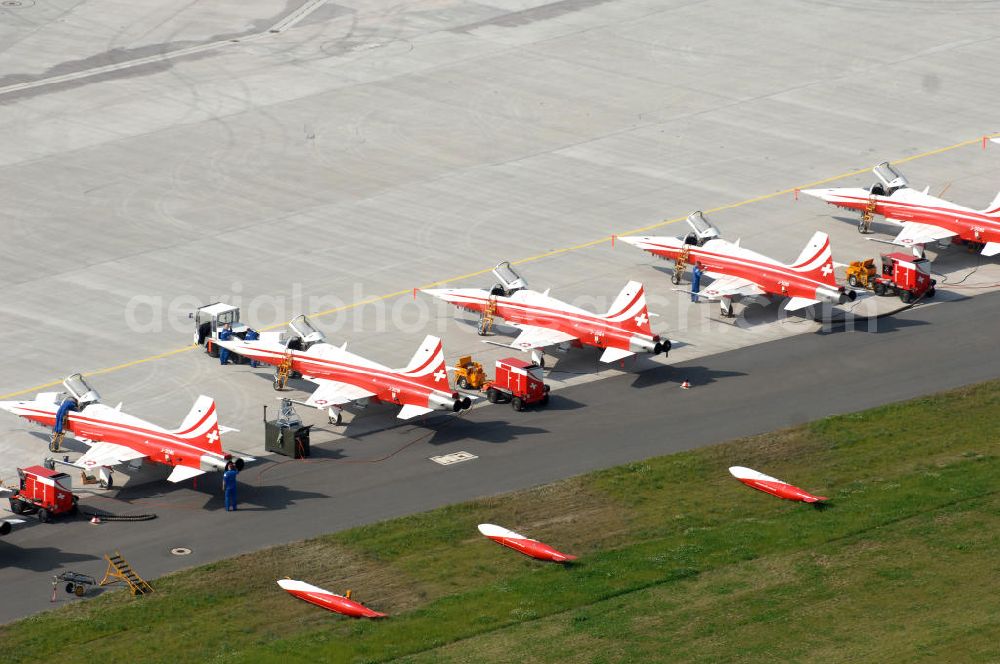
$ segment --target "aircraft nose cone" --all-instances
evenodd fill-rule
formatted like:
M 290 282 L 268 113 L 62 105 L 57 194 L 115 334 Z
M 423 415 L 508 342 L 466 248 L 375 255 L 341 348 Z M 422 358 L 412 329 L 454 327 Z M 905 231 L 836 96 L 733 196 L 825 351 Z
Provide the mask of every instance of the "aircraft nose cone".
M 443 299 L 447 299 L 452 293 L 453 289 L 420 289 L 420 291 L 433 297 Z
M 826 202 L 830 202 L 837 198 L 837 196 L 841 194 L 843 190 L 835 188 L 818 188 L 816 189 L 810 189 L 800 190 L 800 193 L 806 195 L 817 198 Z
M 615 238 L 617 240 L 633 246 L 639 246 L 644 243 L 648 242 L 649 238 L 645 236 L 623 236 Z
M 809 189 L 799 190 L 801 191 L 798 193 L 825 200 L 828 198 L 830 194 L 833 190 L 828 188 L 823 189 Z
M 0 401 L 0 409 L 4 410 L 8 412 L 14 413 L 16 408 L 19 407 L 22 402 L 10 401 Z

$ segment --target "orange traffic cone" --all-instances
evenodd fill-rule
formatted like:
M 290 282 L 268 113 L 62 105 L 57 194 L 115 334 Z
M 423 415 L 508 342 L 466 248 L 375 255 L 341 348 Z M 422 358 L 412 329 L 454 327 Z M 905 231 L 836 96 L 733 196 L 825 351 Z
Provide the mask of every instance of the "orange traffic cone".
M 690 389 L 691 385 L 690 383 L 686 378 L 680 386 L 683 389 Z

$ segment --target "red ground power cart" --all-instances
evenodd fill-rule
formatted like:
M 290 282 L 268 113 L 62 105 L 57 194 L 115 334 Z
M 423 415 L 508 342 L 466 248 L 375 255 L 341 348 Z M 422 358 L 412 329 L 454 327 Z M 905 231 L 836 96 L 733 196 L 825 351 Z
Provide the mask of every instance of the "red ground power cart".
M 547 405 L 549 397 L 549 386 L 544 384 L 543 368 L 539 365 L 515 358 L 504 358 L 496 361 L 495 370 L 495 379 L 484 386 L 487 398 L 492 403 L 505 403 L 509 401 L 515 410 L 523 411 L 526 406 L 537 403 Z
M 78 497 L 72 493 L 72 483 L 69 475 L 40 466 L 33 466 L 18 470 L 19 480 L 19 488 L 10 498 L 11 511 L 16 514 L 24 514 L 35 513 L 40 522 L 49 522 L 53 516 L 65 514 L 76 514 Z
M 881 274 L 877 275 L 872 285 L 873 290 L 876 295 L 889 295 L 898 294 L 903 303 L 909 303 L 921 297 L 934 297 L 936 280 L 931 278 L 931 262 L 925 258 L 918 258 L 903 252 L 894 253 L 882 254 L 882 269 Z

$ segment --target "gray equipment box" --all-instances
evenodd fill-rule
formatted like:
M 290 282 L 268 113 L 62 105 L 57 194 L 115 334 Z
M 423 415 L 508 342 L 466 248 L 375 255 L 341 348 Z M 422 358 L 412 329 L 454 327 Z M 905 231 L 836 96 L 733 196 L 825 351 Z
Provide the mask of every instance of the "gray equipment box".
M 309 438 L 311 425 L 304 427 L 292 404 L 291 400 L 284 398 L 280 399 L 279 417 L 275 420 L 266 420 L 266 405 L 264 409 L 265 439 L 265 450 L 294 458 L 302 458 L 310 456 L 310 447 Z
M 310 448 L 309 435 L 311 426 L 281 426 L 277 420 L 265 421 L 265 450 L 271 452 L 294 458 L 310 457 Z

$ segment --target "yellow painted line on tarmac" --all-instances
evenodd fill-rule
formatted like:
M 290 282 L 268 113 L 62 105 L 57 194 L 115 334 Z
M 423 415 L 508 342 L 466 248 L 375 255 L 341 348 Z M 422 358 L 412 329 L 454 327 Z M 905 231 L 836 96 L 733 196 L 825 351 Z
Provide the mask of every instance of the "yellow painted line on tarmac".
M 104 374 L 113 372 L 133 366 L 164 358 L 192 350 L 195 346 L 184 347 L 165 352 L 105 368 L 85 372 L 85 375 L 90 376 Z M 51 387 L 62 385 L 62 380 L 58 379 L 49 382 L 3 395 L 0 395 L 0 400 L 7 400 L 17 396 Z
M 790 188 L 703 210 L 707 214 L 733 209 L 811 188 L 868 172 L 871 168 L 862 168 Z M 511 261 L 515 266 L 595 246 L 612 240 L 614 236 L 608 235 L 588 242 L 551 250 L 535 255 Z M 113 366 L 85 372 L 89 376 L 109 373 L 193 350 L 200 346 L 192 345 Z M 408 289 L 372 297 L 361 301 L 309 314 L 312 317 L 321 317 L 409 294 L 413 291 Z M 979 137 L 896 160 L 891 163 L 898 164 L 913 161 L 982 142 L 987 138 L 1000 137 L 1000 133 Z M 479 270 L 429 283 L 417 288 L 424 289 L 444 285 L 489 273 L 492 267 Z M 648 225 L 624 231 L 615 235 L 631 235 L 663 227 L 686 219 L 686 215 L 664 220 Z M 1 395 L 0 400 L 4 400 L 61 384 L 61 379 Z M 265 331 L 283 327 L 282 323 L 261 329 Z

